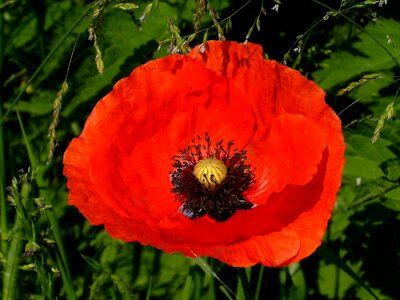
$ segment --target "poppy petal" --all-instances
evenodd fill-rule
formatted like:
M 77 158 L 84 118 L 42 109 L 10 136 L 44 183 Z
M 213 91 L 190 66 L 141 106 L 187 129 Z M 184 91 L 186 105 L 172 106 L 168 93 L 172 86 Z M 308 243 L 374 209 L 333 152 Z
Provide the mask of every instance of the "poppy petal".
M 81 135 L 72 141 L 64 156 L 64 174 L 68 177 L 69 203 L 78 207 L 92 224 L 103 224 L 111 236 L 126 241 L 138 241 L 169 252 L 181 252 L 192 257 L 206 255 L 214 257 L 234 266 L 249 266 L 259 262 L 268 266 L 280 266 L 295 262 L 311 254 L 320 243 L 326 228 L 340 183 L 343 164 L 344 143 L 339 117 L 325 104 L 323 91 L 296 71 L 263 58 L 261 47 L 250 43 L 245 45 L 232 42 L 208 41 L 204 51 L 196 46 L 188 56 L 172 55 L 148 63 L 135 69 L 128 78 L 120 80 L 111 92 L 96 105 L 88 119 Z M 232 140 L 238 149 L 247 151 L 247 161 L 254 170 L 255 180 L 252 186 L 243 195 L 256 206 L 252 209 L 238 211 L 226 222 L 218 222 L 206 216 L 191 220 L 179 212 L 180 204 L 171 191 L 170 175 L 173 156 L 192 144 L 193 139 L 206 133 L 211 137 L 213 142 Z
M 97 209 L 96 218 L 100 220 L 102 215 L 113 223 L 117 218 L 135 216 L 134 221 L 142 218 L 148 222 L 149 217 L 156 222 L 167 214 L 177 211 L 179 205 L 172 197 L 169 177 L 172 156 L 196 135 L 208 131 L 216 140 L 228 136 L 233 131 L 241 137 L 234 141 L 243 145 L 251 139 L 254 122 L 247 117 L 252 114 L 250 106 L 243 106 L 239 91 L 235 91 L 236 87 L 220 83 L 197 61 L 186 62 L 184 68 L 182 61 L 189 60 L 181 56 L 171 56 L 164 60 L 148 63 L 132 73 L 130 77 L 117 83 L 112 92 L 106 96 L 98 103 L 89 117 L 81 136 L 73 141 L 64 156 L 65 174 L 69 179 L 69 190 L 75 190 L 74 184 L 79 184 L 81 178 L 76 178 L 69 171 L 69 165 L 79 168 L 80 172 L 90 173 L 90 177 L 86 177 L 96 189 L 96 196 L 101 195 L 109 195 L 103 202 L 97 201 L 101 207 L 107 206 L 104 213 Z M 170 84 L 158 90 L 149 87 L 157 86 L 159 78 L 151 75 L 156 71 Z M 70 157 L 76 149 L 87 154 L 88 160 L 75 161 Z M 174 84 L 188 82 L 180 94 L 175 91 Z M 84 196 L 77 201 L 69 199 L 69 203 L 79 207 L 81 203 L 85 203 Z M 160 103 L 156 99 L 174 99 L 170 102 Z M 92 211 L 81 212 L 91 220 Z M 111 210 L 120 217 L 110 218 Z M 219 127 L 214 125 L 216 119 L 221 122 Z M 154 114 L 150 111 L 161 111 L 163 114 Z M 157 197 L 157 202 L 146 200 Z M 196 78 L 191 79 L 187 74 L 192 74 Z M 212 99 L 228 99 L 223 102 Z M 148 149 L 156 149 L 156 155 Z M 200 73 L 202 80 L 196 80 Z

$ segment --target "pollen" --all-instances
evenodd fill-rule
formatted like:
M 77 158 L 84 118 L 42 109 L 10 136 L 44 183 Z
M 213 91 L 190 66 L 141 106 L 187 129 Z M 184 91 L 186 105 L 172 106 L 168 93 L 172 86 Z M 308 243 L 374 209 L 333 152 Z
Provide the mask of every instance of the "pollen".
M 208 159 L 203 159 L 197 162 L 197 163 L 194 167 L 193 173 L 199 182 L 206 187 L 209 191 L 215 191 L 219 185 L 223 182 L 227 175 L 227 168 L 224 163 L 224 162 L 218 159 L 212 158 L 206 158 Z

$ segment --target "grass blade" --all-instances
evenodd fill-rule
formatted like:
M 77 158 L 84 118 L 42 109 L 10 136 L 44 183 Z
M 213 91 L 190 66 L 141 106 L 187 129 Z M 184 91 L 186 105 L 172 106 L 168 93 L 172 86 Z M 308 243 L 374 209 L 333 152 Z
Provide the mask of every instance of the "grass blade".
M 334 252 L 329 248 L 328 248 L 326 244 L 322 244 L 320 248 L 317 249 L 316 253 L 324 259 L 331 262 L 347 274 L 368 292 L 372 296 L 376 299 L 378 300 L 379 299 L 374 293 L 363 281 L 347 264 L 344 260 L 343 260 Z

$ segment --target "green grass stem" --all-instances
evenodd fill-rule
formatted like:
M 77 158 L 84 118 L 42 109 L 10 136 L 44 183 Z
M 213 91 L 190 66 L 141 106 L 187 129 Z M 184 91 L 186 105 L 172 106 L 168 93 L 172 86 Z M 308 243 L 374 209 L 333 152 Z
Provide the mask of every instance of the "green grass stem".
M 385 45 L 381 43 L 378 39 L 371 34 L 356 22 L 347 16 L 344 12 L 340 10 L 336 10 L 329 6 L 317 0 L 311 0 L 314 2 L 326 8 L 332 12 L 342 17 L 359 29 L 360 31 L 365 33 L 366 34 L 385 51 L 398 67 L 400 65 L 399 61 L 394 56 Z
M 50 225 L 53 229 L 53 233 L 57 248 L 56 252 L 57 262 L 59 266 L 66 293 L 69 300 L 76 300 L 76 295 L 73 287 L 71 275 L 69 270 L 69 266 L 57 218 L 53 211 L 47 211 L 47 215 Z M 4 122 L 4 121 L 20 99 L 26 89 L 33 81 L 63 43 L 66 39 L 87 15 L 91 8 L 90 5 L 85 11 L 68 30 L 41 63 L 22 88 L 20 88 L 16 96 L 12 101 L 10 106 L 4 115 L 0 113 L 0 131 Z M 38 173 L 35 178 L 36 182 L 40 189 L 41 196 L 45 198 L 47 202 L 52 202 L 50 195 L 47 191 L 43 189 L 46 185 L 46 184 L 43 178 L 44 168 L 38 164 L 37 160 L 33 153 L 32 148 L 25 132 L 23 124 L 18 112 L 17 110 L 17 115 L 26 148 L 29 156 L 30 164 L 33 169 L 38 168 Z M 6 218 L 2 216 L 6 214 L 6 205 L 5 194 L 1 204 L 2 228 L 6 229 L 7 227 Z M 2 144 L 0 139 L 0 148 L 2 148 Z
M 0 123 L 0 220 L 0 237 L 2 232 L 4 234 L 8 231 L 7 214 L 7 206 L 5 189 L 6 185 L 5 174 L 5 166 L 4 145 L 5 147 L 4 138 L 4 129 L 2 123 Z M 4 50 L 3 46 L 4 44 L 3 40 L 4 32 L 3 34 L 4 19 L 4 15 L 2 11 L 0 13 L 0 120 L 3 116 L 3 105 L 4 101 L 3 99 L 4 95 L 3 93 L 4 71 L 3 66 L 4 54 Z M 7 252 L 7 244 L 5 240 L 1 239 L 0 250 L 3 254 Z M 0 0 L 0 6 L 3 2 L 3 0 Z
M 332 263 L 343 271 L 348 275 L 361 286 L 375 299 L 379 299 L 375 294 L 364 282 L 348 265 L 344 260 L 333 251 L 325 244 L 322 244 L 316 251 L 317 254 L 327 261 L 328 261 Z
M 23 138 L 28 155 L 31 168 L 35 169 L 39 166 L 38 165 L 37 161 L 33 153 L 32 148 L 30 144 L 29 140 L 26 134 L 24 126 L 18 109 L 17 108 L 16 113 L 21 132 L 23 136 Z
M 18 273 L 18 269 L 23 249 L 23 245 L 22 241 L 19 236 L 16 236 L 10 243 L 6 258 L 7 260 L 3 272 L 2 300 L 11 300 L 16 299 L 15 290 L 16 292 L 16 285 Z M 13 229 L 14 232 L 18 232 L 20 228 L 18 218 L 16 218 L 16 222 Z
M 68 261 L 61 233 L 57 218 L 52 210 L 48 210 L 46 214 L 48 218 L 56 242 L 57 248 L 56 253 L 58 250 L 59 254 L 57 257 L 57 262 L 59 266 L 65 289 L 69 300 L 75 300 L 76 298 L 75 292 L 73 287 L 71 274 L 70 274 Z M 46 188 L 46 183 L 43 177 L 44 175 L 45 168 L 37 163 L 37 159 L 33 153 L 31 145 L 25 131 L 23 123 L 20 115 L 18 110 L 16 110 L 18 120 L 23 137 L 24 142 L 26 147 L 30 163 L 31 169 L 37 169 L 37 174 L 35 177 L 36 182 L 39 188 L 40 196 L 44 198 L 47 204 L 53 202 L 51 201 L 52 197 Z
M 255 300 L 259 299 L 260 295 L 261 288 L 262 284 L 262 281 L 263 277 L 265 268 L 262 264 L 260 267 L 260 269 L 258 275 L 256 288 L 254 294 L 254 298 Z
M 250 285 L 249 280 L 251 269 L 252 268 L 238 268 L 238 279 L 237 294 L 237 298 L 241 300 L 249 300 L 251 299 L 250 294 Z
M 67 38 L 73 31 L 82 21 L 87 15 L 91 8 L 90 5 L 85 11 L 76 21 L 69 29 L 45 58 L 38 67 L 33 74 L 19 90 L 17 94 L 10 104 L 10 106 L 0 120 L 0 125 L 2 125 L 4 121 L 13 109 L 20 99 L 25 91 L 30 85 L 44 67 Z

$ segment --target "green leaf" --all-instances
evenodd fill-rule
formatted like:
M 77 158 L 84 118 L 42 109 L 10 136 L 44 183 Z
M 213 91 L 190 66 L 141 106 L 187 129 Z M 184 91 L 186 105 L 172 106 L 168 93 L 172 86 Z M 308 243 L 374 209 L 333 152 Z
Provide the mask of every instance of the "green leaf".
M 251 269 L 249 268 L 238 268 L 238 282 L 236 295 L 238 299 L 239 300 L 246 300 L 250 299 L 250 289 L 249 280 Z
M 300 300 L 302 299 L 306 299 L 307 291 L 307 285 L 305 280 L 305 276 L 303 271 L 301 268 L 299 263 L 295 263 L 295 264 L 290 265 L 287 267 L 290 278 L 293 285 L 291 289 L 290 288 L 291 294 L 291 299 L 296 299 Z
M 356 206 L 360 204 L 362 204 L 373 199 L 382 197 L 384 194 L 392 190 L 398 186 L 398 184 L 394 183 L 383 178 L 379 178 L 379 179 L 369 182 L 358 190 L 358 196 L 352 206 Z
M 387 92 L 383 92 L 387 89 L 392 85 L 396 83 L 395 73 L 391 71 L 383 71 L 379 74 L 383 75 L 377 79 L 369 81 L 363 85 L 355 88 L 350 92 L 350 97 L 353 99 L 359 99 L 363 103 L 368 104 L 369 109 L 376 113 L 381 113 L 388 104 L 393 101 L 395 95 L 389 94 L 388 96 Z
M 49 2 L 49 3 L 47 7 L 47 11 L 45 16 L 44 29 L 45 31 L 49 30 L 59 22 L 62 22 L 62 19 L 67 15 L 65 14 L 71 13 L 72 5 L 71 1 L 65 0 L 66 1 Z
M 348 156 L 361 157 L 375 162 L 378 164 L 390 159 L 396 158 L 396 155 L 390 150 L 388 148 L 392 143 L 392 142 L 381 138 L 378 142 L 373 144 L 370 137 L 370 132 L 364 131 L 365 135 L 361 135 L 362 131 L 358 130 L 358 134 L 353 131 L 351 135 L 346 132 L 346 142 L 347 144 L 346 153 Z
M 84 255 L 81 255 L 84 260 L 85 260 L 95 273 L 96 273 L 100 274 L 103 270 L 103 268 L 99 262 L 92 258 Z
M 344 175 L 348 175 L 355 176 L 368 179 L 375 179 L 384 176 L 383 172 L 380 168 L 378 163 L 374 161 L 358 156 L 347 156 L 345 166 L 343 172 Z
M 372 128 L 367 128 L 360 126 L 356 130 L 348 129 L 345 131 L 346 149 L 346 162 L 343 173 L 344 175 L 349 176 L 359 177 L 362 179 L 375 179 L 386 176 L 381 167 L 381 164 L 386 161 L 396 158 L 396 155 L 388 148 L 394 143 L 391 141 L 386 139 L 387 135 L 383 135 L 376 144 L 371 142 Z
M 18 109 L 20 112 L 29 113 L 33 115 L 42 115 L 49 114 L 52 110 L 52 100 L 54 99 L 57 92 L 50 90 L 36 90 L 30 99 L 30 101 L 20 101 L 14 106 L 13 110 Z M 5 103 L 5 108 L 8 109 L 12 106 L 8 103 Z
M 397 181 L 400 177 L 400 162 L 396 157 L 395 159 L 389 160 L 384 163 L 382 167 L 386 175 L 386 178 L 391 181 Z
M 119 277 L 115 275 L 111 275 L 110 277 L 120 293 L 123 295 L 123 299 L 126 300 L 132 299 L 130 295 L 130 290 L 128 286 L 124 281 L 124 280 Z
M 358 36 L 359 41 L 351 44 L 351 48 L 347 50 L 333 53 L 331 57 L 322 63 L 322 68 L 313 73 L 313 77 L 321 87 L 327 90 L 345 86 L 348 81 L 360 79 L 364 74 L 375 72 L 380 72 L 383 70 L 389 70 L 396 66 L 397 64 L 393 57 L 400 57 L 400 48 L 393 44 L 388 43 L 388 36 L 393 41 L 400 41 L 400 22 L 388 19 L 383 19 L 375 23 L 372 23 L 365 28 L 368 33 L 362 33 Z M 376 40 L 372 39 L 371 34 Z
M 14 37 L 10 40 L 10 44 L 6 46 L 6 51 L 8 52 L 22 47 L 34 39 L 37 33 L 37 19 L 33 17 L 33 13 L 28 13 L 23 18 L 25 22 L 20 22 L 21 26 L 14 28 L 11 34 Z
M 345 261 L 340 258 L 337 254 L 330 249 L 324 244 L 322 244 L 320 248 L 318 248 L 316 252 L 324 259 L 332 263 L 343 271 L 348 275 L 361 286 L 372 296 L 375 298 L 373 299 L 378 299 L 378 298 L 375 294 L 363 281 L 346 263 Z
M 190 275 L 189 274 L 186 278 L 181 298 L 183 300 L 188 300 L 192 299 L 193 295 L 192 294 L 194 285 L 193 281 L 193 277 Z
M 394 211 L 400 212 L 400 186 L 398 187 L 393 189 L 389 191 L 384 194 L 385 200 L 383 201 L 383 205 L 389 209 L 390 209 Z

